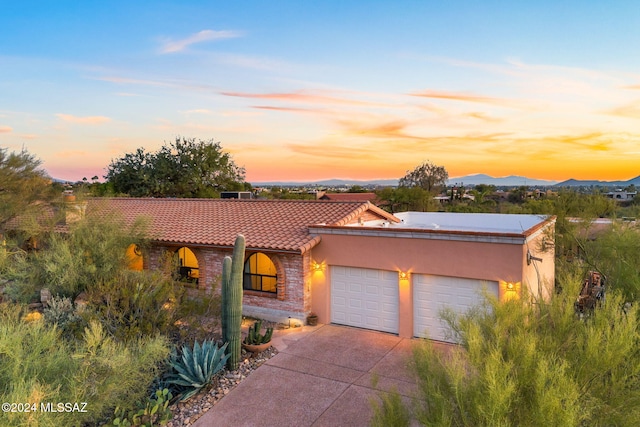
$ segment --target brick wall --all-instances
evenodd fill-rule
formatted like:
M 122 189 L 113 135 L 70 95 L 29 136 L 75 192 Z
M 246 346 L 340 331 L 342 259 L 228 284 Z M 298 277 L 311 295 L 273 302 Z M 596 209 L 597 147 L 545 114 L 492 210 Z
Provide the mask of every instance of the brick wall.
M 311 308 L 311 299 L 310 272 L 311 258 L 309 252 L 303 255 L 284 253 L 264 253 L 273 261 L 277 271 L 277 297 L 245 293 L 243 299 L 243 314 L 275 321 L 287 322 L 289 317 L 298 321 L 303 322 Z M 227 255 L 231 256 L 232 250 L 201 248 L 190 248 L 198 260 L 199 276 L 199 282 L 198 287 L 205 289 L 214 289 L 219 293 L 223 259 Z M 154 245 L 145 252 L 144 268 L 161 269 L 165 251 L 175 252 L 179 247 Z M 253 251 L 247 251 L 246 258 L 250 255 Z

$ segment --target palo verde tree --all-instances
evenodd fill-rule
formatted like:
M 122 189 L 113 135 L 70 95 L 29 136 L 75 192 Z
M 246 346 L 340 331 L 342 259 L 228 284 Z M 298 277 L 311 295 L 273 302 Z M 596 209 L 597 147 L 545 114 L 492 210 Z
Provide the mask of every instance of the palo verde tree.
M 41 161 L 24 149 L 19 152 L 10 152 L 5 148 L 0 148 L 0 234 L 4 233 L 7 223 L 19 214 L 25 219 L 30 212 L 36 213 L 35 211 L 44 205 L 40 203 L 49 200 L 53 197 L 53 189 L 50 179 L 41 167 Z
M 235 164 L 230 154 L 223 151 L 221 144 L 212 140 L 207 141 L 177 137 L 175 141 L 165 145 L 155 152 L 146 152 L 143 148 L 139 148 L 134 152 L 112 161 L 108 168 L 105 177 L 113 186 L 114 192 L 127 194 L 137 197 L 177 197 L 194 198 L 217 197 L 221 191 L 245 189 L 245 170 Z

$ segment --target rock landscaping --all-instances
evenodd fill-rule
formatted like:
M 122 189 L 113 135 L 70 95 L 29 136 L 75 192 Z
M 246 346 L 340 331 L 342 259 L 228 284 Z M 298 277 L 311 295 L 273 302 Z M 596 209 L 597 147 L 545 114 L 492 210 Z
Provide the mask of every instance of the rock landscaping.
M 256 369 L 269 359 L 278 353 L 277 349 L 272 346 L 259 353 L 253 353 L 242 350 L 242 359 L 237 370 L 233 371 L 225 370 L 218 375 L 211 385 L 204 391 L 184 402 L 179 401 L 170 406 L 173 416 L 166 426 L 171 427 L 175 427 L 190 426 L 208 410 L 225 396 Z M 275 323 L 265 321 L 264 324 L 278 328 L 284 327 Z

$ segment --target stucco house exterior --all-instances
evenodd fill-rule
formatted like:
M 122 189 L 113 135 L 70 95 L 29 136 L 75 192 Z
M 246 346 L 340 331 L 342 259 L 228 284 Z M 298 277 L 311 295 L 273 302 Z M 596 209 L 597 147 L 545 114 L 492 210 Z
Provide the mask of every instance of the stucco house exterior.
M 149 219 L 152 244 L 142 255 L 142 267 L 149 269 L 159 268 L 166 252 L 179 254 L 181 273 L 201 288 L 214 288 L 218 285 L 224 256 L 231 254 L 233 242 L 238 233 L 244 234 L 247 242 L 244 282 L 243 314 L 278 321 L 304 323 L 306 316 L 313 311 L 322 323 L 334 323 L 395 333 L 403 337 L 419 336 L 439 340 L 450 340 L 437 315 L 444 305 L 461 312 L 479 302 L 482 291 L 504 299 L 521 297 L 548 298 L 552 292 L 554 280 L 553 234 L 556 218 L 531 215 L 468 214 L 406 212 L 391 215 L 367 201 L 167 199 L 111 198 L 90 200 L 87 209 L 106 214 L 113 212 L 128 224 L 141 216 Z

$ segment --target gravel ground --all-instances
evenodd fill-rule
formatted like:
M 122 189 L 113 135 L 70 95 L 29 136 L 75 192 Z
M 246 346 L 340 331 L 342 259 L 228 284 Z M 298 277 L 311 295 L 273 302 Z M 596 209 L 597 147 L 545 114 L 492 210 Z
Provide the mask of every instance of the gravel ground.
M 270 347 L 261 353 L 253 354 L 242 349 L 242 360 L 238 369 L 234 371 L 229 371 L 225 370 L 216 377 L 209 388 L 193 397 L 185 402 L 178 402 L 170 406 L 170 408 L 173 414 L 173 418 L 168 422 L 167 427 L 177 427 L 190 426 L 208 410 L 227 394 L 256 369 L 269 359 L 278 353 L 274 347 Z M 277 327 L 282 325 L 273 324 L 263 321 L 263 327 L 272 326 Z

